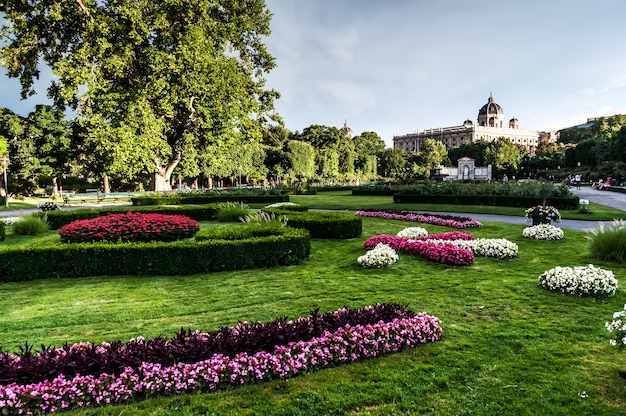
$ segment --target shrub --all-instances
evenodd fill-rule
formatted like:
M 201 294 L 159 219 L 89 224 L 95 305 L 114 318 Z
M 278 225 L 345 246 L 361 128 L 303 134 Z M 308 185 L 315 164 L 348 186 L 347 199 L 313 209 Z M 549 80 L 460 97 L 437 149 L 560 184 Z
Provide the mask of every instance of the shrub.
M 626 263 L 626 222 L 623 220 L 614 220 L 611 226 L 607 227 L 601 222 L 598 229 L 591 231 L 590 257 L 599 260 L 621 264 Z
M 310 235 L 307 230 L 293 229 L 288 227 L 280 230 L 278 234 L 265 237 L 254 237 L 238 241 L 210 240 L 198 242 L 191 240 L 168 242 L 130 243 L 111 244 L 107 242 L 97 243 L 63 244 L 25 247 L 10 247 L 0 251 L 0 282 L 20 281 L 56 277 L 72 277 L 114 275 L 159 276 L 185 275 L 218 271 L 249 269 L 296 264 L 310 254 Z
M 347 213 L 321 212 L 293 212 L 285 210 L 273 208 L 263 208 L 262 211 L 279 215 L 281 214 L 287 216 L 287 226 L 294 228 L 302 228 L 309 231 L 312 238 L 333 239 L 348 239 L 358 237 L 362 234 L 362 219 L 353 214 Z
M 6 232 L 6 227 L 4 223 L 0 221 L 0 241 L 4 241 L 5 240 Z
M 525 227 L 522 233 L 523 237 L 528 238 L 540 240 L 559 240 L 564 238 L 564 234 L 562 230 L 549 224 L 539 224 L 529 227 Z
M 242 218 L 249 214 L 249 208 L 246 203 L 240 202 L 224 202 L 217 205 L 218 210 L 216 216 L 218 221 L 225 222 L 238 222 Z
M 174 241 L 193 237 L 200 229 L 200 225 L 194 220 L 184 216 L 176 215 L 146 214 L 129 212 L 125 214 L 112 214 L 91 219 L 75 221 L 58 229 L 62 242 L 71 243 L 79 243 L 100 241 L 119 242 L 129 242 Z
M 32 235 L 32 236 L 44 234 L 50 230 L 50 228 L 44 219 L 43 219 L 38 216 L 33 215 L 29 216 L 26 216 L 21 219 L 13 224 L 13 234 L 18 235 Z

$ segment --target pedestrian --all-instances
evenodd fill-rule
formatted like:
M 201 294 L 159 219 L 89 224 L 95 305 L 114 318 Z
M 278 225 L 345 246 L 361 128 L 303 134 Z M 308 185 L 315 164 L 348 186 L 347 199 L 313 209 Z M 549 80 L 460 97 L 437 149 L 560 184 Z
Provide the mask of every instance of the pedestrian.
M 578 190 L 580 190 L 581 179 L 582 179 L 580 174 L 578 173 L 577 173 L 574 178 L 575 185 Z
M 505 174 L 504 173 L 503 179 L 503 183 L 507 183 L 508 181 L 508 176 Z

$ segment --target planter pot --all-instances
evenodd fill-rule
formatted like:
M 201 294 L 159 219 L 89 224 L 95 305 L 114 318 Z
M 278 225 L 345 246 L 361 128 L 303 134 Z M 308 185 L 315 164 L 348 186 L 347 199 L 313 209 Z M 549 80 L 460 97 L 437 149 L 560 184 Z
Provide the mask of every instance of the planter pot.
M 532 219 L 532 225 L 546 224 L 550 224 L 551 222 L 551 220 L 545 217 L 533 216 Z

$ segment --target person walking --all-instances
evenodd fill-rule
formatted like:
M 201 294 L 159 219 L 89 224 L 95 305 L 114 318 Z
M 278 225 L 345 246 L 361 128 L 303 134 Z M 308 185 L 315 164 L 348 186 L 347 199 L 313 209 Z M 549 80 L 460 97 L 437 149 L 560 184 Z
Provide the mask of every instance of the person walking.
M 580 190 L 581 179 L 582 179 L 580 174 L 578 172 L 575 176 L 574 180 L 575 184 L 577 190 Z

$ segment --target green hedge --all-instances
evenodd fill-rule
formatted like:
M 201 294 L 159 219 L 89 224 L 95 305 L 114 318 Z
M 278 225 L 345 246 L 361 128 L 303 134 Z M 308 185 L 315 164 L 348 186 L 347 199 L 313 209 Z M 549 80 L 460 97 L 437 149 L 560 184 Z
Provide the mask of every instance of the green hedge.
M 320 212 L 296 212 L 285 210 L 270 208 L 263 208 L 262 211 L 273 213 L 277 215 L 285 215 L 288 219 L 287 226 L 294 228 L 302 228 L 309 231 L 312 238 L 329 239 L 346 239 L 355 238 L 361 236 L 362 230 L 362 218 L 350 213 Z
M 210 204 L 206 205 L 157 206 L 137 207 L 113 207 L 97 209 L 97 210 L 92 209 L 62 210 L 48 211 L 38 215 L 47 217 L 47 221 L 51 229 L 57 229 L 64 225 L 77 220 L 94 218 L 112 213 L 124 213 L 129 211 L 147 213 L 155 213 L 173 215 L 184 215 L 189 217 L 198 221 L 205 221 L 214 219 L 217 212 L 216 204 Z
M 393 196 L 394 203 L 410 203 L 433 204 L 475 205 L 520 207 L 527 208 L 533 206 L 543 204 L 543 199 L 539 197 L 511 196 L 503 195 L 430 195 L 404 193 L 398 193 Z M 579 196 L 571 196 L 569 197 L 550 197 L 546 199 L 546 204 L 554 206 L 559 209 L 577 209 L 579 205 Z
M 391 196 L 397 193 L 398 191 L 391 189 L 366 187 L 368 188 L 356 188 L 352 189 L 352 195 L 359 196 Z
M 215 195 L 193 194 L 187 195 L 181 194 L 177 194 L 173 196 L 156 194 L 154 195 L 139 196 L 130 198 L 134 206 L 170 205 L 199 204 L 207 204 L 223 202 L 243 202 L 248 204 L 253 203 L 263 204 L 268 203 L 285 202 L 289 202 L 289 195 Z
M 5 222 L 0 221 L 0 241 L 4 241 L 6 236 L 6 227 L 4 223 Z
M 190 240 L 167 243 L 129 243 L 113 244 L 109 243 L 57 244 L 49 246 L 29 247 L 10 247 L 0 251 L 0 282 L 11 282 L 56 277 L 73 277 L 118 275 L 157 276 L 182 275 L 220 271 L 259 268 L 295 264 L 310 255 L 310 234 L 304 230 L 284 228 L 275 235 L 234 240 L 209 240 L 197 242 Z

